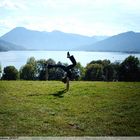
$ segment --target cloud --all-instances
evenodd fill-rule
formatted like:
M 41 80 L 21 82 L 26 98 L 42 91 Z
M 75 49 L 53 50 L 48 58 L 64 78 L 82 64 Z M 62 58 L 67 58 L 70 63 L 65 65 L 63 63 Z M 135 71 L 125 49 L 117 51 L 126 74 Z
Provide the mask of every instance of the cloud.
M 89 35 L 93 35 L 98 34 L 98 35 L 105 34 L 111 35 L 119 33 L 125 31 L 129 30 L 140 31 L 139 25 L 140 21 L 140 0 L 116 0 L 118 1 L 112 0 L 1 0 L 0 7 L 6 9 L 0 11 L 3 15 L 0 20 L 0 28 L 5 27 L 6 30 L 11 29 L 17 26 L 23 26 L 31 29 L 43 31 L 44 30 L 49 31 L 56 30 L 60 30 L 66 32 L 71 32 L 81 34 Z
M 0 18 L 0 26 L 2 26 L 6 28 L 10 28 L 16 26 L 16 22 L 13 20 L 6 19 L 2 19 L 2 21 Z
M 10 10 L 24 9 L 25 10 L 27 8 L 24 3 L 22 0 L 22 4 L 20 0 L 20 2 L 17 0 L 11 0 L 13 1 L 9 0 L 1 0 L 0 4 L 0 8 L 2 8 Z

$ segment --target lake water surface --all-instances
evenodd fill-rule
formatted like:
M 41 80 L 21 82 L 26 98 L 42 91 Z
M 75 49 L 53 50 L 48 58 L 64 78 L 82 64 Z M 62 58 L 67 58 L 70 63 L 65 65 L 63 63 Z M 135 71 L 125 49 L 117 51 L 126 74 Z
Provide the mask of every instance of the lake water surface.
M 0 52 L 0 63 L 2 66 L 3 69 L 6 66 L 13 65 L 18 69 L 23 65 L 25 64 L 28 58 L 34 56 L 36 60 L 41 59 L 47 59 L 51 58 L 57 62 L 60 61 L 64 63 L 66 63 L 70 64 L 70 62 L 67 58 L 66 56 L 67 52 L 65 51 L 10 51 L 6 52 Z M 130 55 L 136 56 L 136 57 L 140 58 L 140 53 L 134 54 L 125 53 L 117 52 L 91 52 L 75 51 L 71 51 L 70 54 L 74 55 L 78 63 L 79 61 L 83 66 L 87 66 L 85 65 L 93 60 L 101 60 L 108 59 L 112 62 L 118 61 L 120 62 L 124 60 L 124 59 Z

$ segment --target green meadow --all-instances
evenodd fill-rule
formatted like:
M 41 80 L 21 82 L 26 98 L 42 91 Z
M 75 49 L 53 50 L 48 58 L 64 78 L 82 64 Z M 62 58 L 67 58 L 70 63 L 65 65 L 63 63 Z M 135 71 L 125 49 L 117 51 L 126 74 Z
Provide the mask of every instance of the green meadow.
M 140 136 L 140 83 L 138 82 L 78 82 L 75 81 L 70 83 L 70 89 L 67 93 L 65 90 L 65 86 L 62 82 L 54 81 L 0 81 L 0 136 Z

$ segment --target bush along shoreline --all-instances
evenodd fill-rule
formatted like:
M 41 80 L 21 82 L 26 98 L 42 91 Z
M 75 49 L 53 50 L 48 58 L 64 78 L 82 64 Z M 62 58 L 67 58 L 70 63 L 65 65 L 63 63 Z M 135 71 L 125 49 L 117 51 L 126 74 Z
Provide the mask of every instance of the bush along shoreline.
M 75 68 L 72 69 L 72 76 L 71 80 L 76 80 L 76 81 L 80 80 L 89 81 L 140 81 L 140 60 L 136 57 L 129 55 L 131 56 L 127 57 L 122 63 L 117 62 L 111 63 L 110 60 L 100 60 L 94 61 L 94 60 L 89 63 L 88 63 L 86 67 L 84 67 L 78 62 Z M 26 64 L 21 67 L 19 71 L 13 66 L 8 66 L 4 68 L 2 73 L 2 68 L 0 65 L 0 70 L 1 80 L 46 80 L 46 77 L 48 77 L 47 80 L 61 80 L 64 74 L 63 70 L 59 68 L 54 68 L 47 71 L 46 69 L 46 65 L 51 64 L 59 64 L 68 65 L 61 62 L 56 63 L 53 59 L 49 59 L 47 60 L 43 59 L 37 60 L 36 61 L 34 57 L 30 57 L 27 61 Z

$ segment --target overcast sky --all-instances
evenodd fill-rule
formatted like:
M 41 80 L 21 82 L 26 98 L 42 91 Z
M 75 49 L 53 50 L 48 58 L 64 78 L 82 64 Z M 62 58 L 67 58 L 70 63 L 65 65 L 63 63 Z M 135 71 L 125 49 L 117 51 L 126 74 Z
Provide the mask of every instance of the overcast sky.
M 44 31 L 61 30 L 59 31 L 81 34 L 90 36 L 97 35 L 114 35 L 123 32 L 129 31 L 133 31 L 140 32 L 140 0 L 0 0 L 0 36 L 4 34 L 12 29 L 16 27 L 24 27 L 35 30 Z

